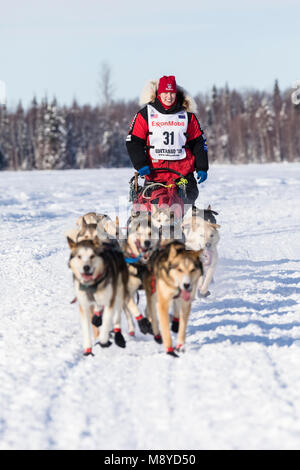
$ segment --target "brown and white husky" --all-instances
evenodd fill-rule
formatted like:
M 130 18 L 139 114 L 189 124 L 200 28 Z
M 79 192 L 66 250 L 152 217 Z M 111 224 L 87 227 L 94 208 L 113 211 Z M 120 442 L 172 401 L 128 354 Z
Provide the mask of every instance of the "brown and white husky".
M 75 242 L 68 237 L 68 241 L 71 251 L 69 262 L 69 266 L 72 271 L 76 296 L 79 303 L 81 321 L 83 336 L 84 355 L 92 355 L 91 320 L 97 318 L 103 320 L 98 322 L 101 326 L 100 331 L 94 326 L 94 337 L 102 347 L 106 347 L 110 345 L 109 337 L 112 326 L 114 327 L 116 345 L 124 348 L 126 344 L 121 331 L 121 312 L 128 296 L 128 269 L 121 252 L 111 247 L 105 247 L 96 240 L 84 240 L 79 242 Z M 94 320 L 93 324 L 98 324 Z
M 134 324 L 132 320 L 132 315 L 138 323 L 140 330 L 143 334 L 152 333 L 151 324 L 147 318 L 142 315 L 134 299 L 138 291 L 143 289 L 144 274 L 147 270 L 147 264 L 151 254 L 156 247 L 159 241 L 159 231 L 155 226 L 151 226 L 151 215 L 146 212 L 137 212 L 132 214 L 127 223 L 127 238 L 121 243 L 121 247 L 128 266 L 129 276 L 128 288 L 129 296 L 128 300 L 124 309 L 126 313 L 130 335 L 134 335 Z
M 200 257 L 201 251 L 187 250 L 182 242 L 173 241 L 153 253 L 150 260 L 150 267 L 148 274 L 145 278 L 145 287 L 147 299 L 147 309 L 152 322 L 152 327 L 155 339 L 160 343 L 160 329 L 163 344 L 167 353 L 176 356 L 174 350 L 170 331 L 169 310 L 171 306 L 175 303 L 175 309 L 178 315 L 179 319 L 178 339 L 176 349 L 181 351 L 185 342 L 187 325 L 192 303 L 199 279 L 203 272 Z

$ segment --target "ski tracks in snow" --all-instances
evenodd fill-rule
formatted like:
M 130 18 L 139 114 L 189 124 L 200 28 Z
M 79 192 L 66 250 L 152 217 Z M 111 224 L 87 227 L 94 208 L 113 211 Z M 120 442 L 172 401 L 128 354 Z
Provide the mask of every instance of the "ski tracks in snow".
M 103 211 L 113 209 L 118 197 L 125 197 L 131 170 L 118 170 L 121 185 L 114 193 L 108 192 L 116 170 L 103 170 L 31 173 L 2 173 L 0 181 L 1 230 L 0 235 L 0 281 L 2 297 L 0 340 L 0 375 L 1 385 L 0 448 L 17 449 L 187 449 L 298 448 L 300 435 L 300 368 L 300 246 L 299 207 L 300 191 L 299 164 L 287 165 L 250 165 L 246 167 L 216 166 L 210 170 L 210 181 L 201 187 L 199 205 L 209 205 L 219 212 L 218 221 L 221 225 L 220 260 L 210 297 L 194 302 L 188 331 L 187 352 L 175 360 L 165 354 L 149 335 L 144 336 L 137 332 L 136 338 L 128 338 L 125 351 L 113 345 L 108 349 L 94 348 L 95 357 L 82 358 L 78 305 L 70 305 L 73 295 L 71 275 L 67 267 L 68 249 L 63 235 L 65 230 L 73 225 L 78 215 L 91 210 Z M 101 172 L 101 189 L 97 183 Z

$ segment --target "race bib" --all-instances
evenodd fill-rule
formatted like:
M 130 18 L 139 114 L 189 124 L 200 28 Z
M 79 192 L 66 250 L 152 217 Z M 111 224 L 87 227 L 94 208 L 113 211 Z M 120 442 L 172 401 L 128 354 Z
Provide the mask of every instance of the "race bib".
M 188 123 L 188 117 L 186 111 L 181 111 L 175 114 L 164 114 L 160 113 L 152 106 L 148 104 L 148 117 L 150 153 L 151 158 L 155 160 L 180 160 L 186 157 L 185 145 L 186 143 L 186 134 Z

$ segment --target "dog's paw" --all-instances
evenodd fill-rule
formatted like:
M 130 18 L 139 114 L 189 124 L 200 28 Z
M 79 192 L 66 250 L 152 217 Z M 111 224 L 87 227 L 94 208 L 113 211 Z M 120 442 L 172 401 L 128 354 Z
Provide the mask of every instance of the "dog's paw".
M 160 334 L 154 336 L 154 340 L 159 344 L 162 344 L 162 339 Z
M 149 322 L 150 324 L 149 331 L 148 329 L 148 334 L 155 336 L 154 335 L 154 334 L 151 322 Z
M 152 326 L 150 322 L 146 317 L 142 317 L 142 318 L 138 320 L 138 324 L 140 331 L 144 334 L 151 333 L 153 334 L 152 330 Z
M 83 355 L 83 356 L 87 357 L 85 356 L 94 356 L 93 351 L 92 353 L 92 348 L 88 348 L 84 350 Z
M 171 331 L 175 333 L 178 333 L 179 329 L 179 319 L 175 318 L 172 319 L 171 327 Z
M 91 322 L 94 326 L 99 327 L 102 325 L 102 315 L 93 315 Z
M 197 297 L 200 298 L 206 298 L 211 295 L 210 291 L 208 291 L 205 293 L 201 293 L 200 289 L 199 291 L 198 289 Z
M 112 344 L 112 342 L 110 341 L 105 342 L 107 343 L 101 343 L 100 341 L 97 343 L 95 344 L 99 344 L 99 346 L 103 348 L 107 348 L 111 346 Z
M 177 353 L 175 352 L 174 348 L 168 348 L 167 353 L 166 351 L 167 355 L 177 358 L 179 357 Z
M 114 340 L 116 345 L 122 348 L 125 348 L 126 346 L 126 342 L 124 338 L 124 337 L 120 331 L 119 331 L 115 333 L 115 337 Z
M 210 293 L 212 292 L 208 291 L 204 294 L 201 295 L 205 298 L 206 298 L 212 294 Z
M 185 349 L 184 345 L 180 344 L 178 344 L 175 349 L 176 352 L 179 353 L 185 353 Z

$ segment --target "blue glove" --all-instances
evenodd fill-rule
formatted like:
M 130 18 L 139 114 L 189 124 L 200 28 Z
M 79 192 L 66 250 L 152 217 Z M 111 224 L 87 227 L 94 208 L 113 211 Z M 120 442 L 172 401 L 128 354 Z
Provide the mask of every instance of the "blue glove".
M 142 176 L 149 175 L 151 172 L 150 167 L 147 165 L 143 167 L 138 170 L 139 175 Z
M 206 180 L 207 178 L 207 172 L 203 171 L 199 171 L 197 172 L 198 184 L 200 184 Z

